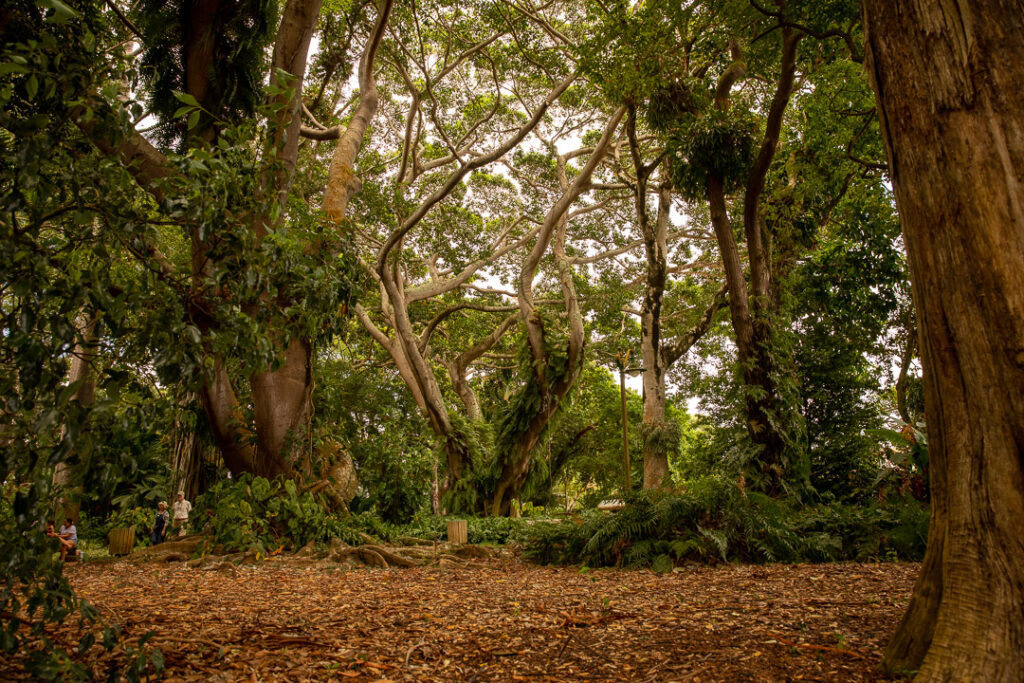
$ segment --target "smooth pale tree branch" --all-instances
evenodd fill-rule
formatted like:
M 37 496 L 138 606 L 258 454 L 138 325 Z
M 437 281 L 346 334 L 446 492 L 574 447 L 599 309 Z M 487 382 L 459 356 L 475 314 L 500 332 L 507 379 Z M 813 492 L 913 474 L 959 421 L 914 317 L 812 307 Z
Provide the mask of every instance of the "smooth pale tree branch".
M 398 183 L 406 182 L 407 169 L 411 158 L 415 166 L 415 151 L 419 141 L 419 133 L 415 124 L 419 116 L 422 94 L 415 86 L 408 74 L 406 69 L 401 64 L 392 62 L 404 81 L 412 99 L 406 119 L 403 148 L 402 148 L 400 169 L 397 175 Z
M 272 98 L 279 106 L 276 120 L 271 121 L 272 141 L 270 148 L 277 162 L 281 164 L 281 170 L 263 182 L 274 182 L 273 190 L 282 202 L 289 192 L 296 163 L 302 118 L 300 114 L 301 94 L 309 47 L 320 11 L 321 0 L 288 0 L 283 12 L 272 55 L 270 83 L 281 91 Z M 280 71 L 288 74 L 288 79 L 282 80 L 279 75 Z
M 417 208 L 387 240 L 378 254 L 377 267 L 379 272 L 383 270 L 389 253 L 407 233 L 415 227 L 437 203 L 449 195 L 469 172 L 498 160 L 522 140 L 541 120 L 548 109 L 572 83 L 576 78 L 576 74 L 572 74 L 557 85 L 549 93 L 530 119 L 513 135 L 489 153 L 475 158 L 464 164 L 449 176 L 445 183 L 424 200 Z
M 504 290 L 492 288 L 481 287 L 477 285 L 467 283 L 460 286 L 463 289 L 470 290 L 485 294 L 492 294 L 504 296 L 514 299 L 517 295 L 516 292 L 509 290 Z
M 504 335 L 509 329 L 519 321 L 519 317 L 516 312 L 512 315 L 506 316 L 498 326 L 488 335 L 472 347 L 461 354 L 456 358 L 455 363 L 458 367 L 463 368 L 467 367 L 490 350 Z M 510 307 L 510 310 L 517 311 L 517 307 Z
M 329 218 L 339 224 L 344 218 L 349 200 L 360 189 L 361 184 L 354 174 L 353 167 L 367 129 L 378 108 L 379 97 L 374 74 L 374 63 L 379 46 L 387 26 L 394 0 L 385 0 L 378 15 L 375 25 L 366 45 L 360 62 L 359 75 L 360 99 L 357 107 L 335 149 L 330 168 L 323 200 L 323 207 Z
M 385 349 L 389 349 L 391 344 L 391 339 L 382 331 L 376 325 L 372 320 L 368 313 L 362 305 L 357 303 L 354 309 L 358 318 L 363 326 L 377 342 L 381 344 Z
M 341 126 L 336 126 L 328 128 L 317 128 L 301 125 L 299 133 L 301 137 L 317 141 L 321 141 L 336 140 L 340 138 L 343 130 Z
M 457 276 L 440 281 L 436 281 L 417 286 L 406 290 L 405 299 L 407 303 L 411 303 L 439 295 L 457 288 L 469 280 L 481 268 L 489 265 L 506 254 L 521 248 L 527 244 L 541 228 L 537 227 L 530 231 L 519 240 L 495 251 L 487 257 L 476 260 L 465 267 Z
M 576 217 L 600 210 L 606 207 L 618 197 L 609 197 L 593 204 L 588 205 L 578 210 L 569 212 L 568 217 L 571 220 Z
M 576 45 L 569 38 L 555 28 L 545 19 L 535 12 L 528 10 L 509 0 L 501 0 L 504 4 L 534 21 L 551 37 L 568 47 L 573 47 Z
M 721 111 L 728 109 L 729 98 L 731 90 L 736 81 L 746 73 L 746 67 L 741 48 L 737 40 L 730 38 L 729 45 L 733 61 L 719 79 L 715 92 L 714 105 Z
M 715 314 L 722 309 L 728 307 L 727 285 L 723 284 L 717 292 L 697 323 L 688 331 L 662 347 L 662 355 L 664 366 L 669 367 L 673 364 L 706 334 L 711 327 Z
M 569 257 L 569 262 L 573 264 L 589 264 L 598 262 L 633 250 L 644 245 L 645 240 L 642 238 L 630 242 L 622 246 L 596 254 L 585 256 Z M 692 237 L 692 232 L 687 230 L 669 233 L 666 237 L 666 241 L 671 242 L 684 237 Z
M 448 307 L 439 313 L 427 323 L 426 327 L 419 337 L 419 347 L 421 352 L 425 352 L 431 337 L 439 324 L 456 312 L 464 310 L 475 310 L 483 312 L 502 312 L 517 311 L 518 307 L 514 305 L 496 306 L 491 306 L 466 302 Z
M 614 134 L 626 110 L 624 106 L 620 106 L 608 120 L 599 142 L 573 182 L 563 190 L 562 195 L 547 214 L 539 232 L 535 246 L 522 266 L 518 287 L 519 296 L 518 301 L 522 318 L 527 329 L 527 337 L 535 360 L 542 360 L 544 356 L 543 331 L 536 316 L 532 289 L 538 266 L 551 241 L 554 231 L 559 228 L 564 230 L 565 216 L 573 202 L 586 190 L 594 171 L 606 154 Z M 559 159 L 561 183 L 565 182 L 564 159 Z M 562 261 L 566 270 L 570 266 L 563 256 Z M 567 301 L 567 307 L 574 302 Z

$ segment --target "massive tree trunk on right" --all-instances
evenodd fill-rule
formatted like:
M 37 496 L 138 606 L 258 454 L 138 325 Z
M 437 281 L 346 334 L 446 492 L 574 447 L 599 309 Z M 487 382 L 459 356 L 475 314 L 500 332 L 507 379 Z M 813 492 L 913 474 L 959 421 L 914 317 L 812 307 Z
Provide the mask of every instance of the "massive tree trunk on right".
M 1024 681 L 1024 541 L 1019 528 L 1024 515 L 1024 87 L 1024 1 L 990 0 L 958 4 L 865 0 L 866 66 L 873 80 L 909 262 L 918 326 L 930 451 L 932 518 L 926 558 L 908 611 L 886 653 L 886 665 L 896 669 L 918 669 L 917 681 Z

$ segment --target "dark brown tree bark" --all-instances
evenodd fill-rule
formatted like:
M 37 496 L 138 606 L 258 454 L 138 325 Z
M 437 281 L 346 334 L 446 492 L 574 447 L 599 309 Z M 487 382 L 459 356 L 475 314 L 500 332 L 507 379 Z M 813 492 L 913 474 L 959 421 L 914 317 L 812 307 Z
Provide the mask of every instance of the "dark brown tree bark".
M 959 4 L 865 0 L 866 68 L 872 78 L 908 255 L 918 327 L 930 452 L 932 519 L 926 558 L 908 612 L 888 648 L 884 663 L 893 670 L 917 670 L 920 681 L 1024 681 L 1024 541 L 1020 530 L 1024 512 L 1024 129 L 1024 1 L 988 0 Z
M 199 433 L 198 421 L 202 419 L 197 411 L 202 410 L 195 392 L 185 392 L 177 398 L 174 419 L 168 438 L 170 442 L 172 455 L 172 480 L 168 495 L 172 496 L 178 492 L 183 492 L 187 500 L 194 500 L 211 485 L 209 465 L 216 466 L 220 460 L 220 453 L 210 444 L 204 442 Z
M 316 487 L 342 506 L 355 485 L 350 457 L 332 442 L 314 450 L 309 432 L 313 383 L 313 351 L 311 339 L 295 334 L 290 320 L 278 320 L 265 330 L 277 347 L 279 365 L 244 378 L 229 375 L 227 360 L 207 349 L 213 368 L 198 392 L 216 443 L 229 469 L 268 477 L 285 476 L 299 480 L 320 479 Z M 321 0 L 288 0 L 284 5 L 270 63 L 270 82 L 281 87 L 273 95 L 278 105 L 268 123 L 271 139 L 264 152 L 269 170 L 260 177 L 262 196 L 276 197 L 283 206 L 292 185 L 302 127 L 301 98 L 309 48 L 321 9 Z M 377 109 L 378 97 L 373 74 L 374 60 L 390 15 L 392 0 L 383 0 L 362 56 L 359 72 L 360 102 L 345 130 L 333 130 L 330 139 L 338 140 L 324 196 L 324 210 L 334 223 L 343 221 L 348 201 L 361 185 L 351 170 L 368 126 Z M 185 90 L 211 111 L 219 111 L 219 99 L 228 95 L 209 86 L 215 42 L 221 38 L 217 28 L 224 15 L 217 0 L 206 0 L 189 6 L 181 58 L 185 66 Z M 98 129 L 95 118 L 75 122 L 100 150 L 119 159 L 140 185 L 160 201 L 164 196 L 159 181 L 177 173 L 162 153 L 138 133 L 112 143 L 108 131 Z M 191 276 L 195 285 L 190 303 L 193 322 L 205 332 L 215 324 L 206 312 L 221 293 L 209 285 L 212 267 L 210 241 L 218 236 L 191 231 Z M 248 217 L 248 227 L 257 241 L 266 236 L 268 228 L 286 219 L 283 211 L 276 218 L 258 213 Z M 146 257 L 165 275 L 183 277 L 155 246 L 147 245 Z M 249 381 L 254 419 L 247 421 L 233 383 Z M 218 134 L 213 122 L 205 120 L 196 133 L 197 140 L 211 142 Z M 266 296 L 259 306 L 283 311 L 290 303 Z M 323 248 L 321 244 L 308 244 L 310 254 Z

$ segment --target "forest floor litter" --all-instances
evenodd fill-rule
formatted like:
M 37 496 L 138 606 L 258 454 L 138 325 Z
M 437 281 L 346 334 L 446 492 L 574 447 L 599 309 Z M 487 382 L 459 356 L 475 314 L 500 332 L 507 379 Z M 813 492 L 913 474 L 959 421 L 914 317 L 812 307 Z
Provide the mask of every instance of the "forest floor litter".
M 505 555 L 458 566 L 422 566 L 398 569 L 299 564 L 280 559 L 207 571 L 182 564 L 84 563 L 66 569 L 73 587 L 111 622 L 120 626 L 129 642 L 153 631 L 149 644 L 162 649 L 168 681 L 311 681 L 871 681 L 888 679 L 877 669 L 883 648 L 905 610 L 919 567 L 918 563 L 688 566 L 667 574 L 636 570 L 593 570 L 535 566 Z M 99 679 L 122 656 L 94 646 L 87 661 Z M 15 660 L 0 664 L 0 679 L 20 677 Z M 71 620 L 53 636 L 76 643 Z

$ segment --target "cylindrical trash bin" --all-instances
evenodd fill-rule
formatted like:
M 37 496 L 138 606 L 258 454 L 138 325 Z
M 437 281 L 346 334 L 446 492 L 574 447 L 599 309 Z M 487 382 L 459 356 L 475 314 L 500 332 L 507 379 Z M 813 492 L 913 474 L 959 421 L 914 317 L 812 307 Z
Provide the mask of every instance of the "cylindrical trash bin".
M 134 545 L 135 535 L 135 531 L 134 527 L 129 527 L 125 528 L 117 528 L 110 531 L 108 535 L 109 549 L 110 555 L 128 555 L 132 550 Z
M 453 545 L 465 545 L 468 541 L 468 529 L 466 520 L 452 520 L 447 522 L 447 529 L 448 541 Z

